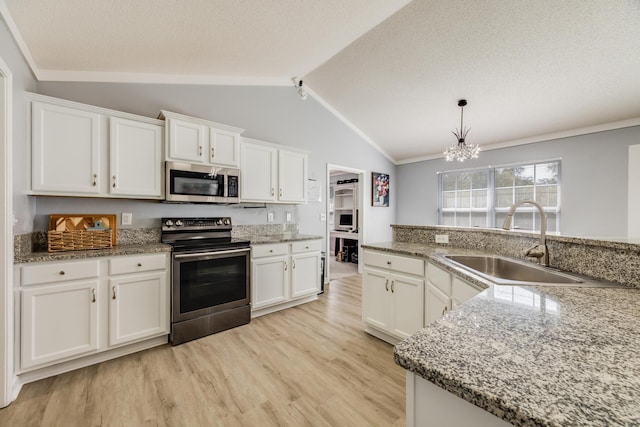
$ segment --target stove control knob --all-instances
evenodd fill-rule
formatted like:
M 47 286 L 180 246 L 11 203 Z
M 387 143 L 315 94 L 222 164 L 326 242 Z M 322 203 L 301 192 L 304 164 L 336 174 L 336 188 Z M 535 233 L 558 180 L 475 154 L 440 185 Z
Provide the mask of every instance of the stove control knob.
M 179 227 L 183 225 L 183 222 L 181 220 L 177 220 L 175 223 L 175 225 Z
M 168 227 L 170 227 L 174 225 L 173 221 L 169 219 L 170 220 L 166 220 L 165 222 L 165 225 Z
M 224 225 L 230 225 L 230 221 L 227 217 L 225 220 L 224 218 Z
M 216 222 L 217 225 L 222 225 L 223 223 L 222 219 L 217 219 Z

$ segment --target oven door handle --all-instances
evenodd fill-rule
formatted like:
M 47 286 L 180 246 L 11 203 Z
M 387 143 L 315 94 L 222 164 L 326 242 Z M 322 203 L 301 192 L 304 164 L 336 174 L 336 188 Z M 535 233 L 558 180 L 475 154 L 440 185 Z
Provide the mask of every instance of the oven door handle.
M 203 252 L 188 254 L 174 254 L 175 259 L 193 258 L 205 256 L 216 255 L 224 255 L 236 253 L 249 252 L 252 248 L 243 248 L 245 249 L 225 250 L 221 251 Z

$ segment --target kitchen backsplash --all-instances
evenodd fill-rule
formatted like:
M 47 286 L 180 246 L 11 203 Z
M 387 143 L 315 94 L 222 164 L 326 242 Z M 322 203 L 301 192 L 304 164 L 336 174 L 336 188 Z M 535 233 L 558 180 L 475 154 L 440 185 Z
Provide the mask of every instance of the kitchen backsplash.
M 640 287 L 640 244 L 552 235 L 548 235 L 546 240 L 550 256 L 550 265 L 555 268 L 604 280 Z M 464 248 L 482 250 L 490 253 L 524 259 L 526 250 L 539 243 L 539 233 L 509 231 L 498 229 L 483 229 L 441 226 L 419 226 L 391 225 L 393 242 L 421 243 L 446 248 Z M 435 235 L 448 234 L 449 244 L 435 244 Z
M 116 231 L 116 239 L 117 245 L 129 245 L 161 242 L 161 232 L 160 228 L 121 228 Z M 232 232 L 233 237 L 246 237 L 254 235 L 292 234 L 298 232 L 298 224 L 258 224 L 256 225 L 234 225 Z M 18 235 L 14 236 L 14 257 L 19 257 L 27 255 L 33 252 L 38 252 L 47 251 L 47 234 L 43 231 L 36 231 L 36 232 Z

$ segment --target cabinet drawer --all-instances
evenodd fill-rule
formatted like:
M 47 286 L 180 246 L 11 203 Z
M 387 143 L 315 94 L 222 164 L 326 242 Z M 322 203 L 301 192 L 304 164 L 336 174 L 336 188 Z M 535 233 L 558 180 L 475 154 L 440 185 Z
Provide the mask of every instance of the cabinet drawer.
M 98 277 L 99 267 L 99 261 L 97 260 L 68 262 L 53 262 L 44 264 L 22 267 L 22 285 L 30 285 L 61 282 L 66 282 L 74 280 Z
M 317 252 L 321 250 L 321 240 L 309 240 L 296 242 L 291 243 L 291 253 Z
M 168 267 L 165 254 L 155 254 L 151 255 L 145 255 L 127 256 L 112 258 L 109 259 L 109 274 L 113 275 L 133 273 L 142 272 L 165 269 Z
M 420 259 L 394 255 L 388 253 L 372 251 L 365 251 L 364 258 L 364 264 L 395 271 L 420 276 L 424 276 L 425 271 L 424 260 Z
M 285 243 L 279 243 L 277 244 L 270 244 L 258 245 L 252 246 L 252 257 L 256 258 L 280 255 L 287 255 L 289 251 L 289 245 Z
M 427 279 L 449 297 L 451 296 L 451 274 L 447 271 L 429 262 L 427 269 Z

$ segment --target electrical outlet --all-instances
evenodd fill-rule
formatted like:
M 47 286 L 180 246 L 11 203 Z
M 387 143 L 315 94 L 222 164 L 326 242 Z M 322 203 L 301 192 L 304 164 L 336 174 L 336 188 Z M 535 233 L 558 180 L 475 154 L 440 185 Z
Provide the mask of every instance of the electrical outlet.
M 324 213 L 320 213 L 320 221 L 322 222 L 326 222 L 326 213 L 322 212 Z
M 449 242 L 448 235 L 435 235 L 435 242 L 437 243 L 444 244 L 448 244 Z
M 292 220 L 292 216 L 291 212 L 286 212 L 286 222 L 291 222 Z
M 274 220 L 274 213 L 272 212 L 268 212 L 267 217 L 267 221 L 269 222 L 273 222 Z
M 132 225 L 132 213 L 122 213 L 121 221 L 122 225 Z

